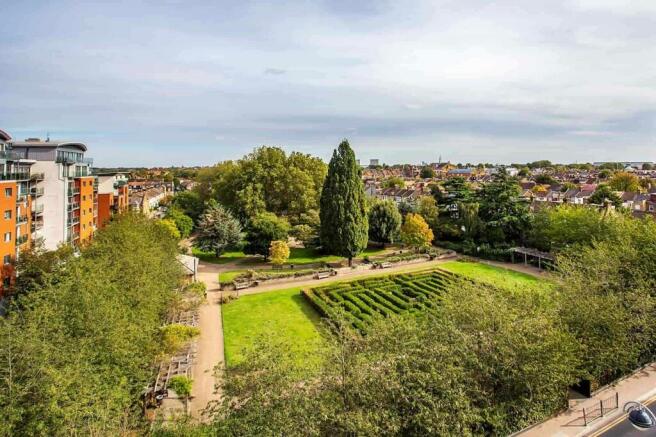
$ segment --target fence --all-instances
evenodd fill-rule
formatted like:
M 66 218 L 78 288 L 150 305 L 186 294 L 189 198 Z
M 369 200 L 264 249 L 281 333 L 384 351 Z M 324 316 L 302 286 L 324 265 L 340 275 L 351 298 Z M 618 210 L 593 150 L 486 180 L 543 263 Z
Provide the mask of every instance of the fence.
M 600 400 L 597 405 L 591 407 L 583 408 L 582 412 L 583 416 L 583 425 L 586 426 L 593 421 L 598 419 L 602 417 L 609 412 L 615 410 L 619 408 L 619 397 L 617 391 L 614 396 L 604 399 Z

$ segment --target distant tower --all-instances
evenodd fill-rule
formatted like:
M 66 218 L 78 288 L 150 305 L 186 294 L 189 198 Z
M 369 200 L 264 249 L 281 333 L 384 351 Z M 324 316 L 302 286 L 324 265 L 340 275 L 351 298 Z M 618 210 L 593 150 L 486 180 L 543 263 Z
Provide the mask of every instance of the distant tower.
M 438 163 L 441 164 L 442 158 L 440 153 L 438 160 Z

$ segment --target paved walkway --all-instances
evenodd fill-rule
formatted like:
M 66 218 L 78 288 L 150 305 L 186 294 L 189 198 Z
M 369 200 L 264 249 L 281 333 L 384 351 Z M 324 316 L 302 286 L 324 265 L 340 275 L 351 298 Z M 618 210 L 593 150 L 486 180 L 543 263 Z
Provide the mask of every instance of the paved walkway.
M 201 332 L 197 345 L 197 355 L 192 370 L 193 381 L 191 406 L 190 410 L 193 418 L 201 421 L 208 418 L 203 417 L 202 412 L 207 406 L 209 402 L 220 399 L 220 393 L 217 389 L 217 382 L 213 372 L 216 366 L 224 363 L 224 347 L 220 297 L 218 278 L 212 266 L 201 262 L 198 270 L 198 280 L 204 282 L 207 287 L 207 300 L 199 309 L 199 327 Z
M 544 437 L 591 436 L 600 434 L 623 419 L 624 415 L 622 410 L 624 405 L 630 401 L 646 401 L 656 395 L 656 363 L 651 364 L 596 394 L 593 398 L 587 399 L 555 417 L 515 435 L 526 437 Z M 582 412 L 583 408 L 590 411 L 595 409 L 599 410 L 599 404 L 600 400 L 614 399 L 616 391 L 618 394 L 619 408 L 607 413 L 602 417 L 585 426 L 583 420 Z M 607 402 L 614 404 L 614 400 Z

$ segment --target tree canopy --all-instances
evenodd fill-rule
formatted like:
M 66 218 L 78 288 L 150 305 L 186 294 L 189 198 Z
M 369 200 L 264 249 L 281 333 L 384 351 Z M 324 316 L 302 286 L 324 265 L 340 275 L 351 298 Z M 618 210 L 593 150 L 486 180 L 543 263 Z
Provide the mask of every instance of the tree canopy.
M 393 201 L 378 201 L 369 209 L 369 238 L 373 241 L 378 242 L 383 244 L 388 243 L 392 243 L 398 234 L 402 220 L 402 217 Z
M 265 212 L 259 214 L 250 221 L 246 229 L 246 244 L 244 248 L 244 254 L 262 255 L 267 260 L 269 256 L 269 251 L 272 241 L 279 240 L 286 241 L 290 230 L 290 225 L 286 219 L 279 217 L 272 213 Z
M 241 240 L 241 226 L 238 220 L 226 209 L 222 206 L 214 202 L 210 202 L 207 209 L 201 217 L 198 226 L 198 232 L 195 244 L 203 250 L 215 253 L 218 258 L 227 248 L 238 245 Z
M 356 161 L 354 153 L 347 140 L 344 140 L 333 153 L 328 169 L 328 173 L 322 190 L 320 211 L 321 229 L 320 237 L 322 246 L 330 253 L 348 258 L 350 265 L 353 258 L 366 248 L 368 237 L 368 220 L 365 205 L 365 196 L 363 184 L 361 178 L 361 170 Z

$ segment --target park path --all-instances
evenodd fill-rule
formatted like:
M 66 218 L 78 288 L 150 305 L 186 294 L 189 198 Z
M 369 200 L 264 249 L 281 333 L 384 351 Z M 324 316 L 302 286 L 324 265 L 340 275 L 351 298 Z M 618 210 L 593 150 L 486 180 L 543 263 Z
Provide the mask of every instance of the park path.
M 224 365 L 225 361 L 223 331 L 218 274 L 226 271 L 226 264 L 214 264 L 200 261 L 198 269 L 198 280 L 204 282 L 207 287 L 207 300 L 199 309 L 199 327 L 201 332 L 197 345 L 197 354 L 192 370 L 192 377 L 194 381 L 192 388 L 191 414 L 194 419 L 202 421 L 209 419 L 202 414 L 209 403 L 220 399 L 221 395 L 220 387 L 214 373 L 216 365 Z M 293 287 L 315 286 L 325 283 L 369 277 L 395 273 L 410 272 L 438 266 L 444 263 L 458 258 L 445 259 L 421 262 L 394 267 L 382 270 L 378 269 L 365 270 L 341 271 L 338 275 L 324 280 L 308 279 L 292 280 L 240 290 L 239 295 L 246 295 L 272 292 Z M 486 263 L 539 277 L 544 277 L 544 273 L 535 267 L 515 264 L 479 260 Z
M 197 343 L 197 354 L 192 369 L 192 376 L 193 380 L 191 406 L 190 410 L 191 416 L 197 420 L 204 421 L 208 419 L 202 413 L 209 403 L 220 399 L 221 393 L 214 374 L 215 367 L 223 364 L 225 360 L 220 295 L 218 279 L 214 265 L 201 262 L 198 268 L 197 278 L 207 285 L 207 300 L 199 309 L 199 326 L 201 333 Z

